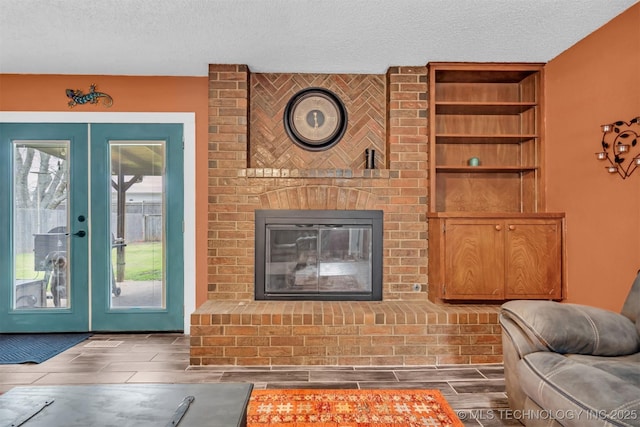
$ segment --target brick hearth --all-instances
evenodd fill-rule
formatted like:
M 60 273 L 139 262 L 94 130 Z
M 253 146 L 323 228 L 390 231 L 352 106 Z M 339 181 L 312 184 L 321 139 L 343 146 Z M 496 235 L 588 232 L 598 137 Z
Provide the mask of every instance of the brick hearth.
M 190 364 L 195 365 L 342 365 L 385 366 L 491 363 L 502 362 L 502 349 L 497 307 L 476 305 L 437 305 L 429 302 L 401 301 L 376 302 L 266 301 L 211 301 L 207 302 L 192 315 Z
M 428 204 L 427 67 L 391 67 L 385 75 L 253 74 L 244 65 L 209 65 L 209 92 L 207 301 L 191 316 L 191 364 L 196 365 L 300 365 L 405 365 L 501 362 L 501 348 L 496 306 L 434 304 L 428 301 L 427 217 Z M 254 301 L 254 211 L 259 209 L 336 210 L 383 210 L 383 302 L 308 302 Z M 341 97 L 349 114 L 349 125 L 343 140 L 329 150 L 314 153 L 297 147 L 287 137 L 282 121 L 285 105 L 294 93 L 311 85 L 330 89 Z M 365 169 L 365 149 L 376 149 L 376 170 Z

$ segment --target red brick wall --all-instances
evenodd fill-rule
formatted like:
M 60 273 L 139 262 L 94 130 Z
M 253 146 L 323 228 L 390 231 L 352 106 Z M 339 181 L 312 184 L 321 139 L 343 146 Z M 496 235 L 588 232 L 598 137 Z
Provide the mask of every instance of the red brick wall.
M 367 109 L 348 109 L 350 124 L 369 120 L 367 111 L 375 110 L 384 111 L 385 123 L 372 125 L 373 130 L 386 129 L 386 138 L 382 147 L 384 160 L 376 170 L 363 170 L 359 164 L 348 161 L 345 166 L 312 161 L 313 168 L 302 168 L 292 163 L 265 164 L 263 159 L 256 168 L 257 157 L 249 161 L 249 155 L 264 135 L 263 122 L 252 120 L 249 126 L 253 96 L 250 71 L 243 65 L 210 65 L 209 71 L 208 222 L 207 236 L 208 300 L 253 300 L 254 272 L 254 210 L 259 209 L 379 209 L 384 211 L 384 251 L 383 300 L 426 300 L 427 266 L 427 226 L 426 222 L 427 198 L 427 94 L 426 67 L 391 67 L 385 76 L 370 76 L 359 81 L 361 90 L 367 90 L 367 78 L 372 86 L 379 87 L 379 79 L 385 79 L 386 96 L 371 97 Z M 356 159 L 363 155 L 363 147 L 357 146 L 348 158 Z M 278 114 L 271 114 L 270 124 L 282 123 Z M 260 79 L 277 79 L 281 74 L 262 75 Z M 423 286 L 421 293 L 411 290 L 415 282 Z M 297 75 L 282 75 L 283 78 L 292 79 Z M 350 145 L 340 141 L 341 150 Z M 323 154 L 330 156 L 332 148 Z

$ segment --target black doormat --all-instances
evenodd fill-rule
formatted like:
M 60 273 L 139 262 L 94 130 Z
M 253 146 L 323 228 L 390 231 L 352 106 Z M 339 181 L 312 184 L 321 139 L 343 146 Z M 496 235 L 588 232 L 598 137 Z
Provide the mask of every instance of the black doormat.
M 32 362 L 33 363 L 40 363 L 68 349 L 90 337 L 91 333 L 51 333 L 47 334 L 36 333 L 32 334 L 0 334 L 0 364 L 15 364 Z

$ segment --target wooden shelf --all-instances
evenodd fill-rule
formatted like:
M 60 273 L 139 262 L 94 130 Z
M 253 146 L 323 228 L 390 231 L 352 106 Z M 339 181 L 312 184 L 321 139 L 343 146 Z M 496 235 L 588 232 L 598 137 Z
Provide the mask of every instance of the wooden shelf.
M 517 173 L 538 170 L 538 167 L 532 166 L 449 166 L 444 165 L 440 166 L 436 166 L 436 172 L 452 172 L 475 173 Z
M 537 106 L 537 104 L 532 102 L 436 102 L 436 114 L 463 115 L 517 115 L 522 113 Z
M 532 214 L 517 212 L 492 212 L 488 214 L 485 212 L 476 212 L 459 211 L 455 212 L 435 212 L 427 213 L 427 219 L 438 218 L 442 219 L 453 218 L 470 218 L 485 219 L 489 217 L 491 218 L 510 219 L 525 219 L 529 218 L 546 219 L 563 219 L 566 215 L 561 212 L 544 212 Z
M 466 134 L 436 134 L 436 144 L 498 144 L 502 143 L 509 144 L 517 144 L 534 139 L 539 138 L 539 135 L 535 134 L 498 134 L 488 135 Z
M 431 66 L 438 69 L 437 82 L 443 83 L 518 83 L 539 71 L 539 64 L 468 64 L 460 63 L 456 64 L 448 63 L 430 63 Z

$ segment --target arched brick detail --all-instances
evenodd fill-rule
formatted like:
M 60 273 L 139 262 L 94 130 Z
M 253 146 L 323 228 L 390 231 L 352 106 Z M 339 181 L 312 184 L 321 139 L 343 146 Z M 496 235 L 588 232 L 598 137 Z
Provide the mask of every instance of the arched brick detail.
M 288 187 L 267 192 L 261 195 L 261 204 L 264 209 L 323 210 L 364 210 L 379 209 L 378 202 L 378 197 L 370 192 L 359 189 L 330 186 L 306 185 L 308 186 Z

